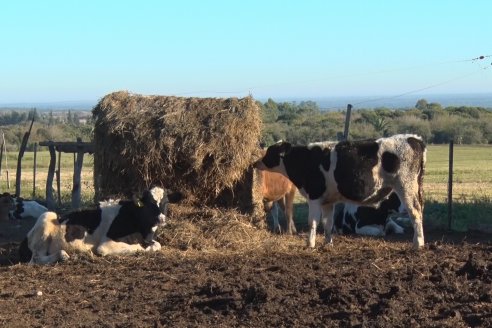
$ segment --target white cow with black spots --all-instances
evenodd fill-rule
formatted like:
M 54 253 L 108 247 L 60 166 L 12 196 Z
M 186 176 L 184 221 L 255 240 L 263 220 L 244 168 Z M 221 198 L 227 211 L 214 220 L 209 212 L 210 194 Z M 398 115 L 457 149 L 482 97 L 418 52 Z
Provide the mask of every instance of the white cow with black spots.
M 414 229 L 413 245 L 416 250 L 424 245 L 423 221 L 423 178 L 426 159 L 426 146 L 418 135 L 401 134 L 386 138 L 356 141 L 326 142 L 313 143 L 306 146 L 294 146 L 286 142 L 278 143 L 269 147 L 266 154 L 254 165 L 258 169 L 281 173 L 292 181 L 307 200 L 309 209 L 308 220 L 310 228 L 308 245 L 314 248 L 316 229 L 321 219 L 325 224 L 325 239 L 328 244 L 332 243 L 333 214 L 334 204 L 340 202 L 349 202 L 359 204 L 376 206 L 392 192 L 396 193 L 406 208 L 412 221 Z
M 167 195 L 164 189 L 158 186 L 144 192 L 141 198 L 132 200 L 112 201 L 101 202 L 96 209 L 85 209 L 72 212 L 60 217 L 54 212 L 46 212 L 40 216 L 20 246 L 20 261 L 35 264 L 47 264 L 67 259 L 69 250 L 75 250 L 91 252 L 104 256 L 134 253 L 138 251 L 154 251 L 160 249 L 161 245 L 153 238 L 158 227 L 165 225 L 167 206 L 168 202 L 178 202 L 182 195 L 178 193 Z

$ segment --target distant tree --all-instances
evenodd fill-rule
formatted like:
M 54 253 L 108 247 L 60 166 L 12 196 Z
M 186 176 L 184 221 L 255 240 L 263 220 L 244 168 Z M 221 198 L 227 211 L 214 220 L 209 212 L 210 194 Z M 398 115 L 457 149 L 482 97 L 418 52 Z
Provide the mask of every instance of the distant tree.
M 74 111 L 72 119 L 72 124 L 76 126 L 80 125 L 80 120 L 79 115 L 76 111 L 75 113 Z
M 319 114 L 320 111 L 318 106 L 316 102 L 312 101 L 301 101 L 297 107 L 297 113 L 301 115 L 308 115 Z
M 48 118 L 48 125 L 51 126 L 55 123 L 55 121 L 53 116 L 53 112 L 52 109 L 49 113 Z
M 439 103 L 429 103 L 426 108 L 422 110 L 423 114 L 426 115 L 427 119 L 431 120 L 436 118 L 439 115 L 441 115 L 445 113 L 442 107 Z
M 423 99 L 419 99 L 416 104 L 415 107 L 416 108 L 420 110 L 422 110 L 426 109 L 428 104 L 427 100 Z
M 278 118 L 279 114 L 279 111 L 277 103 L 270 98 L 262 106 L 263 111 L 262 114 L 263 122 L 267 123 L 271 122 L 275 122 Z
M 40 119 L 39 114 L 38 116 L 37 110 L 38 109 L 34 108 L 30 111 L 29 112 L 27 116 L 27 120 L 30 121 L 33 119 L 34 116 L 34 121 L 39 121 Z
M 279 114 L 278 121 L 282 121 L 288 124 L 291 124 L 293 120 L 299 116 L 297 112 L 297 106 L 295 103 L 291 102 L 285 102 L 278 104 L 278 106 Z
M 73 117 L 71 112 L 69 109 L 67 116 L 67 123 L 71 125 L 73 125 Z

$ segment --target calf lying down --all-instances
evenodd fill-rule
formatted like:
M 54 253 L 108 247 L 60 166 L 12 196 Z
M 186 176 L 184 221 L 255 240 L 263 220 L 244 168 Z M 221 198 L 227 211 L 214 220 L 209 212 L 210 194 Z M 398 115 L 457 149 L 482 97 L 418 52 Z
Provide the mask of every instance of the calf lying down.
M 334 216 L 334 230 L 340 234 L 355 234 L 369 236 L 384 236 L 391 233 L 403 234 L 405 230 L 398 222 L 408 226 L 409 219 L 405 208 L 395 193 L 391 193 L 389 197 L 381 202 L 378 207 L 365 206 L 348 203 L 341 203 L 336 205 Z
M 20 262 L 29 262 L 33 264 L 48 264 L 69 258 L 67 251 L 74 250 L 92 252 L 103 256 L 135 253 L 139 251 L 155 251 L 160 249 L 161 245 L 154 238 L 157 227 L 165 225 L 167 206 L 168 202 L 178 202 L 181 194 L 166 195 L 166 191 L 158 186 L 144 192 L 141 198 L 134 200 L 110 201 L 101 202 L 96 209 L 86 209 L 72 212 L 60 217 L 55 212 L 46 212 L 41 215 L 20 246 Z
M 45 206 L 41 204 L 37 201 L 31 200 L 26 200 L 20 197 L 14 196 L 8 193 L 4 193 L 0 195 L 0 220 L 13 219 L 23 219 L 29 217 L 38 218 L 42 214 L 48 210 Z

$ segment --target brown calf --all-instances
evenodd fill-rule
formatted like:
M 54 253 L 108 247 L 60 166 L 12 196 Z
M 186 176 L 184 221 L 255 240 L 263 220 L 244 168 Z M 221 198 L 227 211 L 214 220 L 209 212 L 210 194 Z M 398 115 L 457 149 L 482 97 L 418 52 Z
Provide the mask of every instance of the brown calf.
M 287 228 L 286 230 L 288 234 L 295 234 L 296 230 L 293 218 L 293 202 L 297 189 L 293 183 L 286 177 L 278 173 L 266 171 L 258 171 L 257 172 L 259 180 L 261 184 L 261 188 L 265 210 L 267 213 L 271 211 L 274 221 L 274 226 L 273 228 L 275 232 L 281 232 L 281 228 L 278 219 L 278 206 L 275 206 L 274 202 L 277 202 L 283 209 L 287 223 Z

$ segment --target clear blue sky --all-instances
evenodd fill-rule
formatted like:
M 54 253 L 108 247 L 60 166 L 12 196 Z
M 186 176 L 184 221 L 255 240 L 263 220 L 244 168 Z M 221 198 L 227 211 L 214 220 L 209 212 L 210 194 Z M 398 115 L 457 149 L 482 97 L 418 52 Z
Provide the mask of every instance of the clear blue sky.
M 42 1 L 4 0 L 0 9 L 0 103 L 98 100 L 109 92 L 120 90 L 149 94 L 226 97 L 252 95 L 257 98 L 315 97 L 395 95 L 429 87 L 421 93 L 492 93 L 492 57 L 474 61 L 463 61 L 483 55 L 492 55 L 492 0 L 456 1 L 433 0 L 391 1 L 287 1 L 235 1 L 163 1 L 89 1 Z

